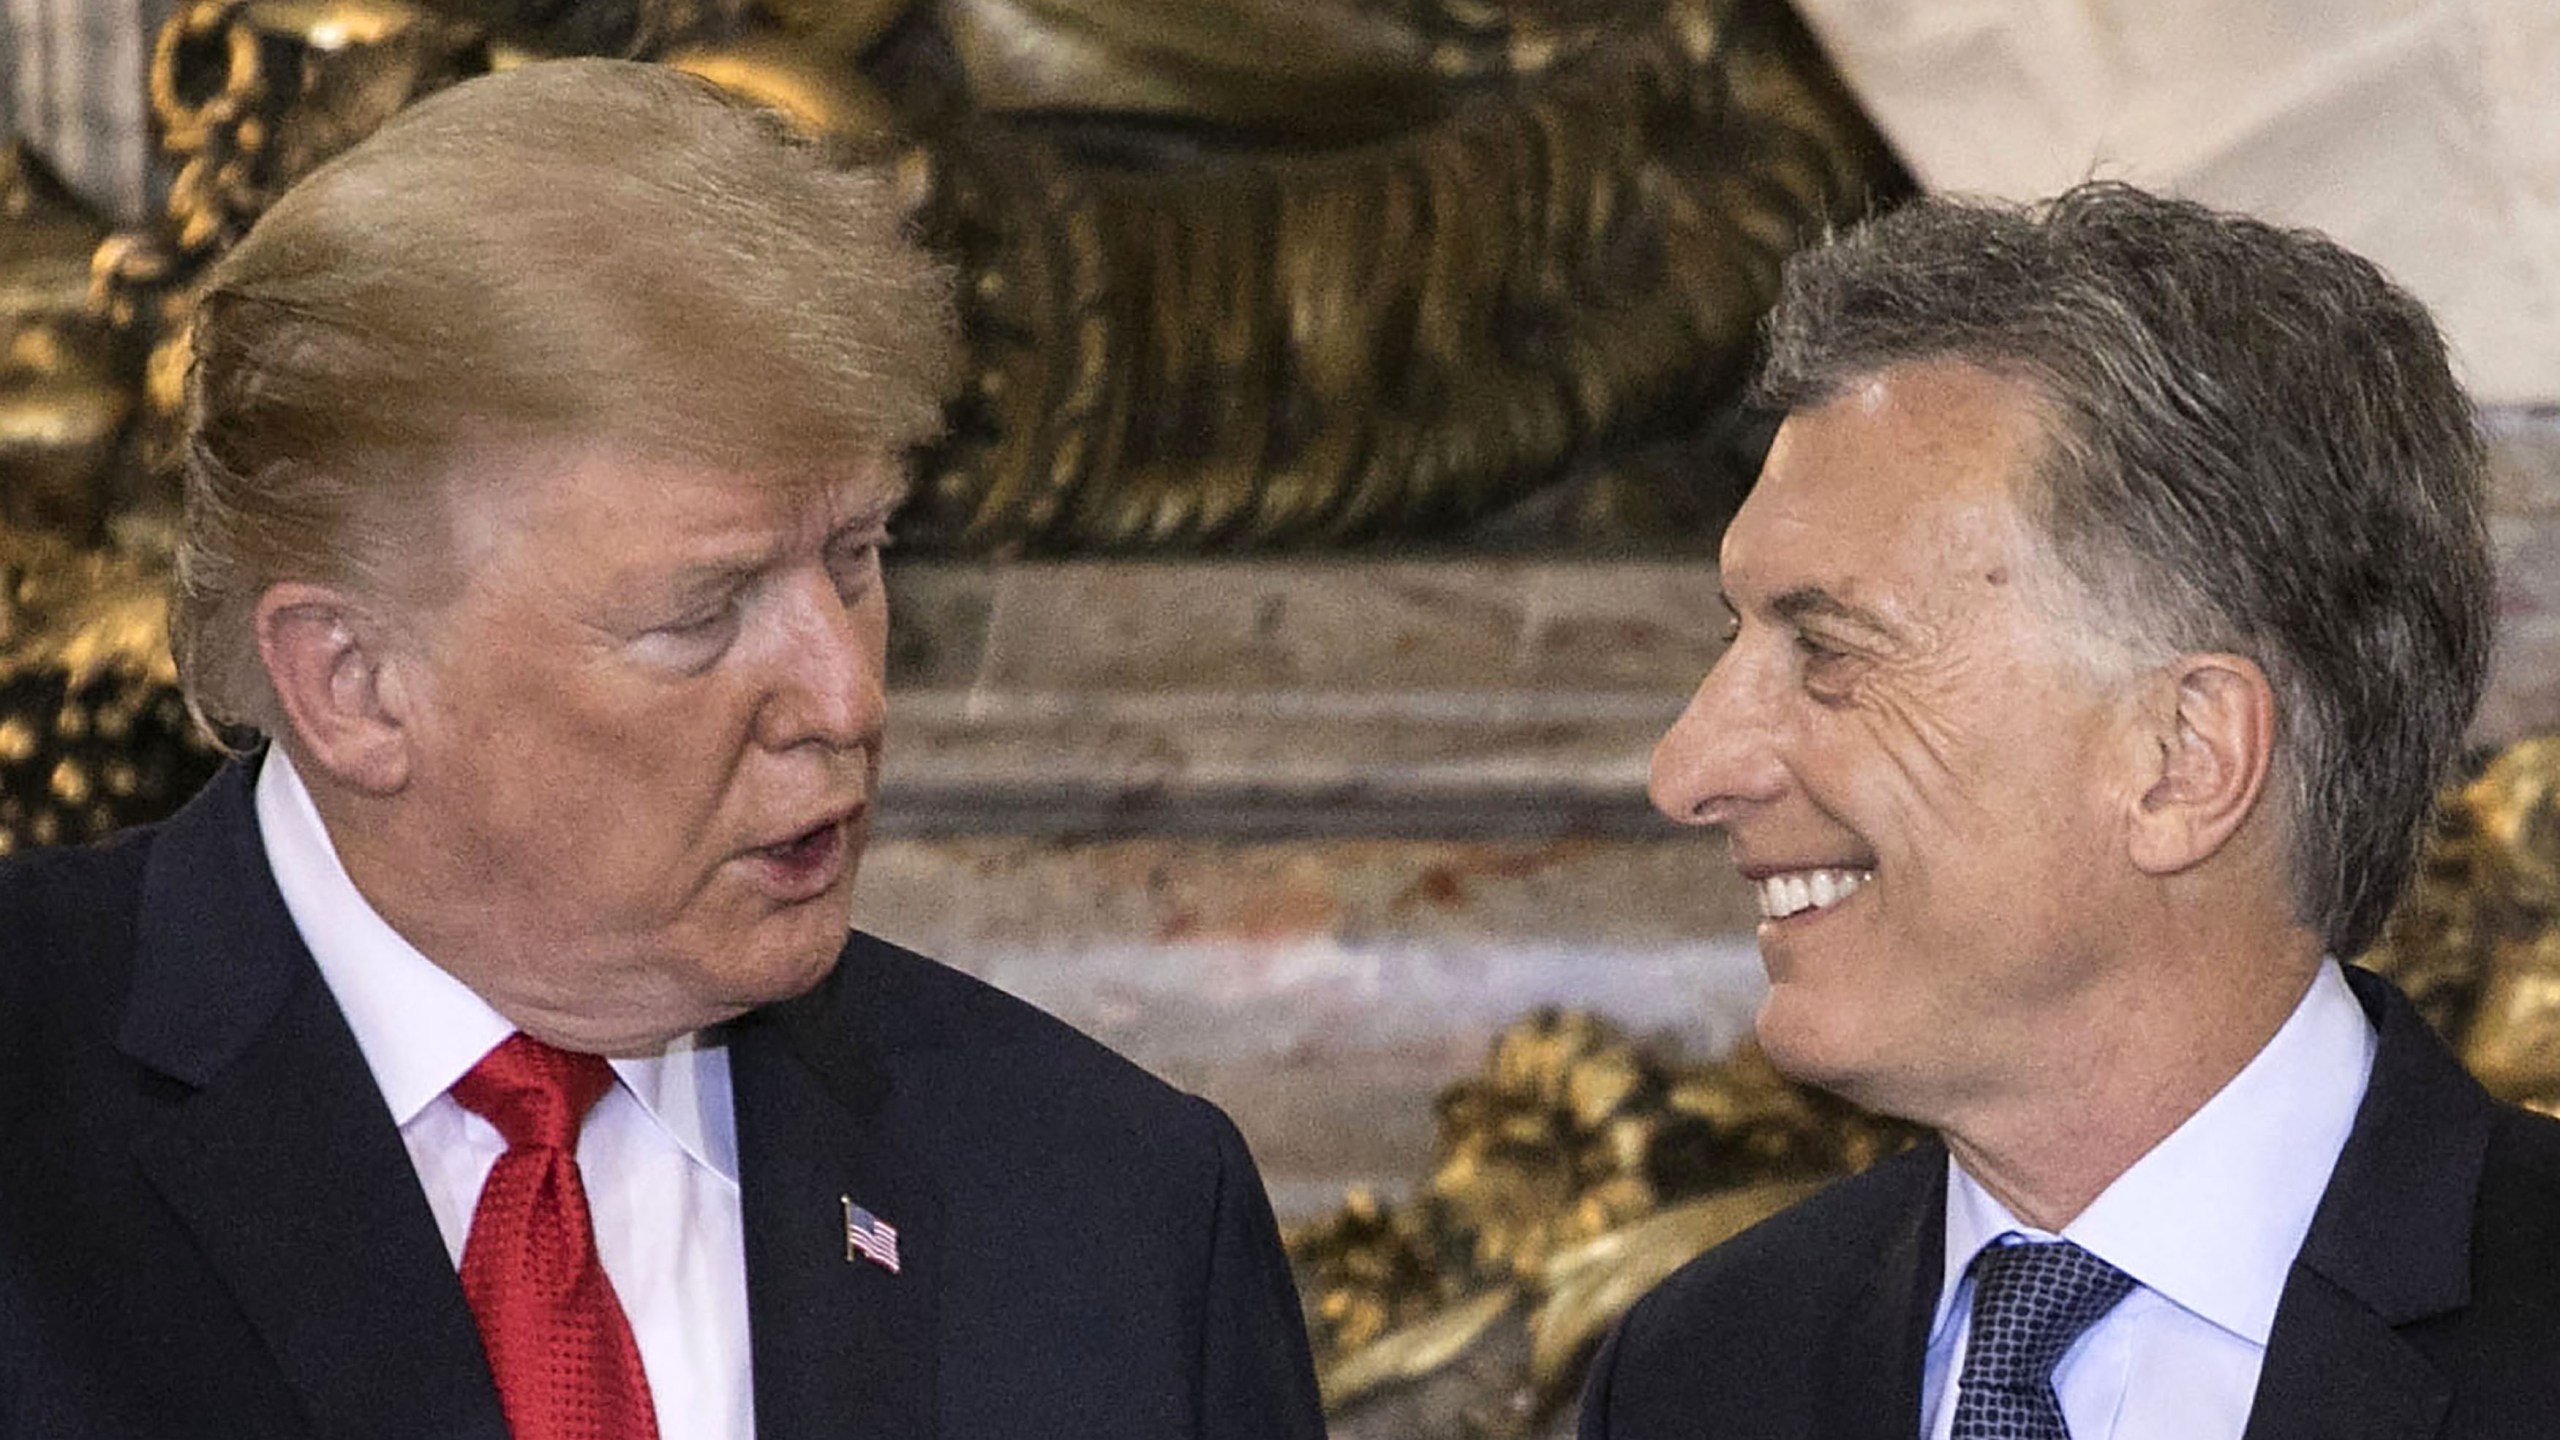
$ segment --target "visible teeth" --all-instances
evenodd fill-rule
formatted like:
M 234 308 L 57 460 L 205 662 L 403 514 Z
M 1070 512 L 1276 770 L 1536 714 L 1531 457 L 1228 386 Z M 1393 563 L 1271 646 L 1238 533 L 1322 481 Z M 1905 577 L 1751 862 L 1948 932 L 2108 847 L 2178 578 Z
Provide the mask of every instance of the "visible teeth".
M 1841 869 L 1817 869 L 1766 877 L 1756 887 L 1760 912 L 1765 919 L 1782 919 L 1812 909 L 1826 909 L 1842 901 L 1873 877 L 1869 871 Z

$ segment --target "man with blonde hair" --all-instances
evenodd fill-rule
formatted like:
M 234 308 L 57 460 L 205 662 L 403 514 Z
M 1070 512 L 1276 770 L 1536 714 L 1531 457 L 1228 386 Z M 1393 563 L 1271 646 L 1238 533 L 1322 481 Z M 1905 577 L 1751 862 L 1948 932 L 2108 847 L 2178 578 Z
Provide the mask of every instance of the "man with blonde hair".
M 828 166 L 768 116 L 658 67 L 578 60 L 475 79 L 417 105 L 288 193 L 209 276 L 196 315 L 173 643 L 190 701 L 244 750 L 178 817 L 89 850 L 44 852 L 0 866 L 0 1151 L 0 1436 L 1314 1436 L 1322 1431 L 1297 1303 L 1252 1160 L 1227 1119 L 1017 1001 L 850 928 L 850 895 L 879 775 L 886 612 L 878 556 L 909 448 L 932 433 L 953 345 L 945 274 L 911 243 L 887 178 Z

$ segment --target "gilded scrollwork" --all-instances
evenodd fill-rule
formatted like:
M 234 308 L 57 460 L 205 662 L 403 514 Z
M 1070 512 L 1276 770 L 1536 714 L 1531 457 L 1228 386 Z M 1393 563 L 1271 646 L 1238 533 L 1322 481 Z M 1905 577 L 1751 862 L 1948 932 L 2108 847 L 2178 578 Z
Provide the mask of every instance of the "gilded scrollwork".
M 1645 453 L 1711 435 L 1785 254 L 1802 238 L 1901 185 L 1890 161 L 1784 10 L 1720 0 L 1582 6 L 1148 5 L 968 0 L 944 7 L 964 77 L 985 108 L 934 143 L 929 229 L 962 264 L 975 367 L 910 524 L 930 542 L 965 550 L 1140 551 L 1368 541 L 1448 534 L 1575 470 L 1616 479 L 1592 486 L 1584 513 L 1652 511 L 1652 538 L 1707 535 L 1741 477 L 1708 463 L 1645 471 Z M 1307 35 L 1293 67 L 1238 79 L 1239 37 L 1269 26 Z M 1161 8 L 1186 13 L 1159 45 L 1113 50 L 1112 39 Z M 1051 119 L 1070 92 L 1083 108 Z
M 143 439 L 109 459 L 57 447 L 97 487 L 138 488 L 116 465 L 163 469 L 184 357 L 187 282 L 287 185 L 416 98 L 464 76 L 544 54 L 613 53 L 674 63 L 772 104 L 849 155 L 899 156 L 928 238 L 959 266 L 972 362 L 906 520 L 911 546 L 960 553 L 1189 551 L 1409 541 L 1447 535 L 1572 476 L 1581 487 L 1531 523 L 1572 539 L 1701 541 L 1738 488 L 1730 390 L 1781 258 L 1801 238 L 1899 192 L 1907 183 L 1781 0 L 617 0 L 187 0 L 159 35 L 150 74 L 151 105 L 175 170 L 165 225 L 96 241 L 96 315 L 116 331 L 124 402 Z
M 34 153 L 14 142 L 0 149 L 0 476 L 0 526 L 99 540 L 116 499 L 103 479 L 111 468 L 135 400 L 124 378 L 129 361 L 115 327 L 91 307 L 91 256 L 106 237 L 106 226 L 81 209 Z
M 1356 1192 L 1336 1214 L 1292 1233 L 1328 1408 L 1339 1416 L 1404 1402 L 1454 1371 L 1464 1382 L 1418 1401 L 1428 1421 L 1391 1432 L 1533 1434 L 1573 1392 L 1592 1346 L 1638 1295 L 1697 1253 L 1806 1194 L 1827 1177 L 1859 1169 L 1908 1141 L 1912 1132 L 1785 1081 L 1751 1050 L 1716 1064 L 1676 1064 L 1589 1013 L 1542 1011 L 1515 1023 L 1495 1041 L 1482 1071 L 1441 1092 L 1437 1162 L 1415 1196 L 1398 1205 Z
M 2549 1113 L 2560 1114 L 2560 735 L 2522 740 L 2488 759 L 2473 778 L 2448 790 L 2416 886 L 2366 963 L 2398 980 L 2492 1093 Z
M 0 528 L 0 854 L 39 845 L 92 841 L 128 824 L 164 814 L 210 775 L 221 754 L 193 721 L 174 684 L 165 624 L 166 565 L 144 557 L 167 551 L 151 539 L 123 549 L 85 545 L 42 531 Z

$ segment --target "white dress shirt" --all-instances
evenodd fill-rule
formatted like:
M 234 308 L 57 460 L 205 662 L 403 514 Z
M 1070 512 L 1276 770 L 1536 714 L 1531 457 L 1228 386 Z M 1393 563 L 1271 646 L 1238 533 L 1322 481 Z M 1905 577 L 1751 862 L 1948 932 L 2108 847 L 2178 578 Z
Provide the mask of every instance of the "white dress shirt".
M 2056 1366 L 2054 1385 L 2073 1440 L 2238 1440 L 2244 1430 L 2279 1297 L 2362 1100 L 2373 1062 L 2375 1033 L 2334 960 L 2324 960 L 2314 982 L 2275 1037 L 2222 1090 L 2118 1178 L 2060 1234 L 2136 1279 L 2138 1287 L 2081 1336 Z M 1966 1270 L 1979 1250 L 2006 1237 L 2057 1238 L 2025 1224 L 1950 1159 L 1943 1287 L 1926 1355 L 1922 1411 L 1931 1440 L 1950 1438 L 1973 1301 Z
M 587 1116 L 577 1148 L 601 1260 L 634 1333 L 664 1440 L 749 1440 L 753 1433 L 743 1241 L 729 1072 L 726 1051 L 688 1035 L 653 1057 L 610 1061 L 619 1080 Z M 450 1257 L 458 1268 L 480 1191 L 505 1144 L 494 1126 L 453 1099 L 448 1088 L 515 1029 L 502 1015 L 394 932 L 350 881 L 302 781 L 280 748 L 270 747 L 257 784 L 256 808 L 266 854 L 290 914 L 352 1029 L 409 1152 Z

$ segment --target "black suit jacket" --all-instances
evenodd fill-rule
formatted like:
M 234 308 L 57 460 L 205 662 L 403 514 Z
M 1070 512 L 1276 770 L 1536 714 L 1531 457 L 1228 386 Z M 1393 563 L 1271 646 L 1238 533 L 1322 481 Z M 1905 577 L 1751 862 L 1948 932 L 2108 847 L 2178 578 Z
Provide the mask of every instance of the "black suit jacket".
M 89 850 L 45 852 L 0 867 L 0 1437 L 503 1437 L 506 1431 L 475 1329 L 404 1147 L 345 1022 L 285 911 L 259 845 L 247 767 L 234 765 L 173 820 Z M 1322 1434 L 1301 1317 L 1256 1171 L 1227 1119 L 1022 1003 L 897 947 L 856 935 L 831 978 L 808 996 L 743 1017 L 731 1031 L 756 1416 L 761 1437 L 1310 1437 Z M 899 1227 L 902 1273 L 846 1259 L 840 1196 Z
M 2489 1098 L 2387 982 L 2351 967 L 2347 975 L 2380 1035 L 2370 1086 L 2279 1301 L 2246 1440 L 2392 1440 L 2560 1436 L 2560 1123 Z M 1930 1142 L 1832 1187 L 1683 1267 L 1628 1314 L 1595 1363 L 1584 1397 L 1583 1439 L 1911 1440 L 1919 1433 L 1923 1356 L 1942 1273 L 1946 1151 Z

